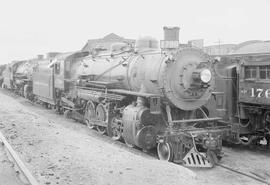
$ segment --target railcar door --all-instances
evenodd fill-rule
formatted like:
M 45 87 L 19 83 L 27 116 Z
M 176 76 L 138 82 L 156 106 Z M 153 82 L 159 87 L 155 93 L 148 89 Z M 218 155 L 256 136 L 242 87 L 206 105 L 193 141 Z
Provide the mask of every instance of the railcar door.
M 210 115 L 222 117 L 226 121 L 230 120 L 231 121 L 235 119 L 236 110 L 237 104 L 237 97 L 238 99 L 237 92 L 238 88 L 237 83 L 237 61 L 233 60 L 230 59 L 232 58 L 223 57 L 220 62 L 215 64 L 215 70 L 216 74 L 215 78 L 216 82 L 215 83 L 216 87 L 214 92 L 211 93 L 215 96 L 212 96 L 210 101 L 209 101 L 207 106 L 210 106 Z
M 66 92 L 70 87 L 71 83 L 70 85 L 71 81 L 70 83 L 71 77 L 71 60 L 67 59 L 66 61 L 65 59 L 64 66 L 64 88 Z
M 58 59 L 54 64 L 54 74 L 55 88 L 62 90 L 64 90 L 64 60 L 60 59 Z

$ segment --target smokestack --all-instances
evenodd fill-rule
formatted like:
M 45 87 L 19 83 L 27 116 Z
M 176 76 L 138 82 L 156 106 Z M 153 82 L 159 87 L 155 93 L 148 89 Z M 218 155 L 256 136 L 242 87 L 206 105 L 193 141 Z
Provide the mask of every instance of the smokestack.
M 41 60 L 42 58 L 43 60 L 43 55 L 37 55 L 37 59 Z
M 167 41 L 179 41 L 179 32 L 180 28 L 178 27 L 165 27 L 167 26 L 163 27 L 164 33 L 164 40 Z

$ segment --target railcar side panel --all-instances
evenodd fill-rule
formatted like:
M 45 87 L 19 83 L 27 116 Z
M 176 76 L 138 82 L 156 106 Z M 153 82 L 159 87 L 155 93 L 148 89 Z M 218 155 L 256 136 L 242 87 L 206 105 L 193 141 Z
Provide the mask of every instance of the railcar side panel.
M 261 82 L 263 81 L 255 81 L 249 82 L 251 81 L 246 81 L 242 80 L 239 84 L 239 101 L 243 103 L 261 104 L 264 105 L 270 105 L 270 85 L 269 87 L 270 80 L 267 84 L 267 81 Z
M 269 87 L 270 79 L 270 58 L 268 57 L 246 57 L 241 59 L 241 66 L 239 84 L 239 102 L 244 103 L 258 104 L 265 105 L 270 105 L 270 85 Z
M 33 93 L 39 97 L 42 98 L 43 101 L 54 102 L 55 97 L 54 90 L 53 70 L 52 68 L 40 68 L 39 70 L 33 73 Z

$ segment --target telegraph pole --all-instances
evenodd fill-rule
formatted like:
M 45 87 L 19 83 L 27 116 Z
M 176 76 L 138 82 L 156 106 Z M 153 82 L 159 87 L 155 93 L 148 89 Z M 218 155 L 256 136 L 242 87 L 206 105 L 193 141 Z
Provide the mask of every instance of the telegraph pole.
M 218 43 L 219 47 L 219 55 L 221 55 L 221 43 L 223 43 L 220 38 L 219 38 L 217 42 L 214 43 Z

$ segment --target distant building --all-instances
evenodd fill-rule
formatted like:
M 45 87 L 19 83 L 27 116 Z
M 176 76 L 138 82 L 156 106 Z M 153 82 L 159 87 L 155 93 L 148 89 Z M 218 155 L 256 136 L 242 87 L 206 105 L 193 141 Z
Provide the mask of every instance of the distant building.
M 217 45 L 205 46 L 203 49 L 204 51 L 210 55 L 215 55 L 219 56 L 222 55 L 226 55 L 233 51 L 234 51 L 234 50 L 237 46 L 237 44 L 220 44 L 222 45 Z
M 241 54 L 247 54 L 266 53 L 270 53 L 270 41 L 252 40 L 248 41 L 246 41 L 239 44 L 228 44 L 216 45 L 208 46 L 204 47 L 204 51 L 210 55 L 218 56 L 232 54 L 236 54 L 234 55 Z
M 131 39 L 127 39 L 119 36 L 113 33 L 111 33 L 100 39 L 91 39 L 87 41 L 87 42 L 82 49 L 82 51 L 90 51 L 94 48 L 103 48 L 105 50 L 109 50 L 112 44 L 118 42 L 125 42 L 134 45 L 135 41 L 136 40 Z
M 255 40 L 251 40 L 253 41 L 248 41 L 241 43 L 236 47 L 234 51 L 229 54 L 233 54 L 236 55 L 247 54 L 260 54 L 264 53 L 265 54 L 269 54 L 270 52 L 270 41 L 265 41 Z
M 188 41 L 188 45 L 193 46 L 191 47 L 196 47 L 202 49 L 203 49 L 204 45 L 204 40 L 202 39 L 198 39 L 194 40 L 190 40 Z
M 239 44 L 225 44 L 215 45 L 205 46 L 204 48 L 204 40 L 202 39 L 195 39 L 197 40 L 192 40 L 188 41 L 188 44 L 181 44 L 178 46 L 183 47 L 189 47 L 191 46 L 203 49 L 204 51 L 210 55 L 217 56 L 232 54 L 249 53 L 249 52 L 254 53 L 270 53 L 270 41 L 266 41 L 254 40 L 246 41 Z M 127 39 L 123 37 L 117 35 L 113 33 L 111 33 L 99 39 L 91 39 L 87 41 L 87 42 L 82 49 L 82 51 L 89 51 L 91 52 L 92 50 L 97 48 L 101 50 L 105 50 L 109 51 L 112 45 L 118 42 L 120 43 L 123 42 L 127 43 L 133 46 L 135 45 L 135 40 L 133 39 Z

